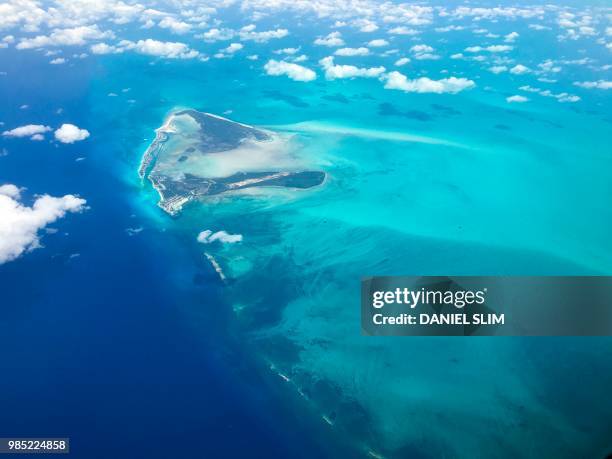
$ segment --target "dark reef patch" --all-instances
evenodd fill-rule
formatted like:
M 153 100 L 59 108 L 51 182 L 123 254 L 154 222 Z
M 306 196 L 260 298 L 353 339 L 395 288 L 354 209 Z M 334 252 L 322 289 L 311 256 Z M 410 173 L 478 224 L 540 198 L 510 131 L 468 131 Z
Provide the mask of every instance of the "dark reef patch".
M 382 116 L 394 116 L 407 118 L 425 122 L 430 121 L 434 118 L 426 112 L 421 111 L 417 110 L 412 110 L 402 111 L 400 110 L 392 104 L 388 103 L 381 103 L 378 107 L 379 109 L 378 114 Z
M 345 97 L 345 96 L 339 93 L 335 93 L 337 94 L 327 95 L 323 96 L 322 98 L 329 101 L 347 104 L 349 103 L 349 99 Z
M 440 104 L 434 103 L 429 106 L 434 110 L 440 112 L 445 115 L 451 116 L 454 115 L 459 115 L 462 113 L 452 107 Z
M 262 93 L 267 97 L 276 100 L 282 101 L 286 103 L 295 107 L 302 108 L 306 108 L 310 106 L 309 104 L 305 102 L 300 98 L 292 95 L 286 94 L 276 90 L 267 90 Z

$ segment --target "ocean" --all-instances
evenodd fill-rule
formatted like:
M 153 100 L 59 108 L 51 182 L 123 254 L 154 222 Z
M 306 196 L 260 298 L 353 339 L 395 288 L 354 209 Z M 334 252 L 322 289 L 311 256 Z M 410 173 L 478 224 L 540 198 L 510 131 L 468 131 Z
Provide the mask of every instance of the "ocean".
M 387 89 L 376 79 L 299 82 L 265 76 L 261 62 L 242 59 L 156 60 L 133 54 L 95 56 L 64 66 L 50 66 L 38 55 L 2 49 L 6 73 L 0 84 L 4 125 L 76 123 L 92 132 L 89 140 L 68 146 L 22 139 L 0 139 L 8 154 L 0 158 L 0 181 L 26 187 L 25 196 L 78 194 L 87 200 L 88 210 L 50 225 L 58 230 L 43 236 L 44 247 L 0 267 L 1 306 L 0 311 L 0 436 L 69 436 L 75 457 L 436 457 L 603 457 L 610 452 L 610 400 L 612 344 L 608 338 L 376 338 L 360 336 L 359 280 L 370 275 L 584 275 L 612 273 L 609 95 L 587 94 L 583 104 L 565 104 L 538 94 L 536 103 L 509 105 L 504 101 L 523 83 L 520 74 L 501 81 L 497 75 L 477 71 L 474 61 L 431 63 L 427 70 L 476 75 L 477 88 L 458 94 L 408 94 Z M 156 206 L 158 195 L 136 175 L 140 159 L 166 116 L 176 107 L 189 107 L 291 135 L 301 158 L 329 175 L 323 187 L 304 191 L 260 190 L 188 204 L 179 217 L 169 217 Z M 204 229 L 243 235 L 242 243 L 202 245 L 195 238 Z M 441 52 L 471 44 L 467 31 L 438 46 Z M 545 42 L 518 56 L 544 60 L 551 51 Z M 230 280 L 222 282 L 203 253 L 212 253 Z M 317 24 L 298 23 L 294 35 L 315 37 Z M 326 52 L 304 42 L 300 45 L 315 63 Z M 570 42 L 556 49 L 560 58 L 575 52 Z M 356 57 L 356 64 L 373 66 L 374 56 Z M 583 79 L 584 68 L 569 66 L 572 78 Z M 290 36 L 273 47 L 295 45 Z M 271 44 L 260 44 L 257 53 L 269 53 Z M 560 83 L 557 92 L 576 90 Z

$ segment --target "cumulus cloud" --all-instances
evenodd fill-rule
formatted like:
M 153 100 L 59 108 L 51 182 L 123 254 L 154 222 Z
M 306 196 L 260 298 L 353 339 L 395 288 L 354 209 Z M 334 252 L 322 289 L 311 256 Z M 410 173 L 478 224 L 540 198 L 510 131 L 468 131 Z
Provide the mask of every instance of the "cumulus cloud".
M 529 24 L 529 26 L 528 26 L 530 29 L 539 31 L 546 30 L 550 30 L 551 28 L 547 26 L 544 26 L 540 24 Z
M 117 51 L 126 50 L 132 50 L 140 54 L 173 59 L 189 59 L 197 57 L 200 55 L 198 51 L 190 49 L 189 46 L 184 43 L 178 42 L 165 42 L 152 39 L 146 39 L 135 42 L 125 40 L 121 41 L 117 47 Z
M 435 28 L 435 31 L 440 33 L 444 33 L 452 31 L 460 31 L 465 29 L 465 27 L 456 25 L 450 25 L 448 26 Z
M 238 34 L 241 40 L 246 41 L 250 40 L 261 43 L 264 43 L 272 39 L 277 39 L 282 38 L 288 35 L 289 31 L 286 29 L 279 29 L 258 32 L 255 25 L 251 24 L 241 28 Z
M 440 59 L 440 56 L 436 54 L 430 53 L 418 53 L 414 55 L 414 58 L 418 60 L 435 60 Z
M 582 99 L 578 96 L 566 93 L 562 93 L 560 94 L 553 95 L 559 102 L 564 103 L 574 103 L 579 101 Z
M 275 60 L 271 59 L 265 64 L 264 68 L 267 74 L 273 76 L 278 76 L 285 75 L 291 79 L 296 81 L 307 82 L 316 79 L 316 73 L 312 70 L 298 64 Z
M 394 65 L 397 66 L 403 66 L 409 63 L 410 61 L 410 59 L 406 57 L 404 57 L 397 60 Z
M 4 131 L 2 135 L 6 137 L 12 137 L 16 138 L 25 137 L 31 137 L 43 135 L 45 133 L 51 131 L 51 127 L 43 125 L 37 125 L 31 124 L 18 127 L 8 131 Z M 37 138 L 32 140 L 39 140 L 38 136 Z
M 176 34 L 183 34 L 189 32 L 191 29 L 191 25 L 185 22 L 176 19 L 169 16 L 164 18 L 160 21 L 158 25 L 162 28 L 167 29 Z
M 49 63 L 53 65 L 58 65 L 63 64 L 67 61 L 66 60 L 65 58 L 54 58 L 56 59 L 52 59 Z
M 124 50 L 120 49 L 115 46 L 109 45 L 106 43 L 98 43 L 91 46 L 90 49 L 93 54 L 101 55 L 106 54 L 111 54 L 121 52 Z
M 497 66 L 493 66 L 488 69 L 491 72 L 495 74 L 499 74 L 508 71 L 508 67 L 507 66 L 499 65 Z
M 358 27 L 361 32 L 370 33 L 375 31 L 379 29 L 378 25 L 374 22 L 368 19 L 359 19 L 353 22 L 353 24 Z
M 575 82 L 574 85 L 577 86 L 587 89 L 601 89 L 605 90 L 612 89 L 612 81 L 599 80 L 597 81 Z
M 82 26 L 71 28 L 53 30 L 49 36 L 40 35 L 33 38 L 23 39 L 15 46 L 19 49 L 34 49 L 52 46 L 81 46 L 92 40 L 99 40 L 115 37 L 112 31 L 101 31 L 96 24 L 92 26 Z
M 370 52 L 368 48 L 364 47 L 355 48 L 351 48 L 345 47 L 347 48 L 341 48 L 337 50 L 336 50 L 334 54 L 338 56 L 364 56 L 369 54 Z
M 275 54 L 279 54 L 290 55 L 288 56 L 294 55 L 298 52 L 300 51 L 300 47 L 292 47 L 288 48 L 284 48 L 280 49 L 274 51 Z
M 223 53 L 232 54 L 243 49 L 244 46 L 242 44 L 238 43 L 231 43 L 230 45 L 221 51 Z
M 197 237 L 197 241 L 204 244 L 209 244 L 218 241 L 225 244 L 229 243 L 229 244 L 241 242 L 243 240 L 243 236 L 240 234 L 230 234 L 223 230 L 215 232 L 214 233 L 210 230 L 206 230 L 199 233 Z
M 461 18 L 470 17 L 479 20 L 487 19 L 488 20 L 494 20 L 500 18 L 512 19 L 523 18 L 525 19 L 544 16 L 545 12 L 544 8 L 535 6 L 521 8 L 517 7 L 506 7 L 498 6 L 487 8 L 489 7 L 477 7 L 461 6 L 449 12 L 448 15 L 455 18 Z
M 396 71 L 392 71 L 384 77 L 386 81 L 385 86 L 386 89 L 392 89 L 401 90 L 406 92 L 427 93 L 450 93 L 454 94 L 467 89 L 475 87 L 475 83 L 471 80 L 464 78 L 451 77 L 438 80 L 433 80 L 429 78 L 425 77 L 414 79 L 409 79 L 401 73 Z
M 416 35 L 420 33 L 418 30 L 410 28 L 404 26 L 400 26 L 390 29 L 389 32 L 390 34 L 399 35 Z
M 76 142 L 81 141 L 89 137 L 90 133 L 85 129 L 81 129 L 74 125 L 65 123 L 59 128 L 55 131 L 54 135 L 57 140 L 63 143 L 71 144 Z
M 507 52 L 512 50 L 514 47 L 507 45 L 492 45 L 485 47 L 477 46 L 473 46 L 465 48 L 465 52 L 476 53 L 485 51 L 493 53 Z
M 415 45 L 410 48 L 411 53 L 418 53 L 433 52 L 434 48 L 428 45 L 424 44 L 418 44 L 420 45 Z
M 520 90 L 532 93 L 536 93 L 542 96 L 556 99 L 558 102 L 565 103 L 573 103 L 577 102 L 581 100 L 579 96 L 573 95 L 565 92 L 556 94 L 549 90 L 542 90 L 538 88 L 532 87 L 528 85 L 519 87 Z
M 514 31 L 504 36 L 504 41 L 507 43 L 512 43 L 519 37 L 519 33 L 518 33 Z
M 381 39 L 373 39 L 375 40 L 371 40 L 368 44 L 368 46 L 373 47 L 384 47 L 389 45 L 389 43 L 387 40 Z
M 382 75 L 386 71 L 385 67 L 360 68 L 352 65 L 335 65 L 333 56 L 328 56 L 319 61 L 325 70 L 325 76 L 327 80 L 350 78 L 360 77 L 371 78 L 376 78 Z
M 519 95 L 512 95 L 514 96 L 507 97 L 506 100 L 509 103 L 524 103 L 528 101 L 529 99 L 526 97 Z
M 528 73 L 531 71 L 529 68 L 521 64 L 517 64 L 508 71 L 513 74 L 520 75 Z
M 223 29 L 213 28 L 200 35 L 206 42 L 224 41 L 232 39 L 235 35 L 234 31 L 230 29 Z
M 20 188 L 12 184 L 3 184 L 5 185 L 0 185 L 0 195 L 8 196 L 9 197 L 15 199 L 19 199 L 22 191 Z
M 560 66 L 556 65 L 554 61 L 553 61 L 549 59 L 539 64 L 538 65 L 538 69 L 539 68 L 541 72 L 548 73 L 557 73 L 561 71 L 562 70 Z
M 208 42 L 223 41 L 232 39 L 236 37 L 243 41 L 253 41 L 263 43 L 273 39 L 279 39 L 287 36 L 289 33 L 288 29 L 278 28 L 273 30 L 257 31 L 255 24 L 249 24 L 236 31 L 228 28 L 212 28 L 202 34 L 197 36 L 202 38 Z
M 41 247 L 38 232 L 48 225 L 63 217 L 69 212 L 81 212 L 85 207 L 86 201 L 74 195 L 66 195 L 62 197 L 54 197 L 47 195 L 38 196 L 30 208 L 21 202 L 21 190 L 13 184 L 0 185 L 0 264 L 16 259 L 25 252 Z
M 345 42 L 341 37 L 341 32 L 335 31 L 330 33 L 326 36 L 317 38 L 314 42 L 315 46 L 316 45 L 331 47 L 335 47 L 344 46 Z
M 419 44 L 411 47 L 409 52 L 412 52 L 415 59 L 420 60 L 435 60 L 441 57 L 433 53 L 434 48 L 428 45 L 424 44 Z

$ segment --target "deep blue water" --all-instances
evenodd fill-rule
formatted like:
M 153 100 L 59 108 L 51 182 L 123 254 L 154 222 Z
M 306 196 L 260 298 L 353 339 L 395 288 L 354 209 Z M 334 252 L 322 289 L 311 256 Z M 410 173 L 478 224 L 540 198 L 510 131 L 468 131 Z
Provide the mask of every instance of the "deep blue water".
M 72 457 L 322 457 L 329 453 L 318 444 L 320 433 L 294 410 L 283 393 L 271 388 L 258 363 L 240 343 L 239 335 L 233 334 L 213 289 L 192 283 L 194 275 L 211 276 L 210 267 L 197 263 L 181 242 L 158 232 L 130 237 L 124 229 L 138 226 L 130 199 L 137 192 L 120 180 L 110 151 L 106 160 L 93 158 L 93 141 L 56 148 L 50 144 L 22 139 L 2 142 L 9 155 L 0 158 L 0 181 L 26 187 L 25 201 L 42 192 L 56 196 L 75 192 L 86 198 L 91 209 L 79 215 L 71 215 L 52 226 L 60 231 L 44 236 L 44 247 L 0 268 L 0 435 L 6 437 L 70 437 Z M 15 66 L 0 86 L 3 119 L 18 124 L 39 122 L 57 124 L 62 118 L 83 126 L 91 122 L 87 96 L 91 69 L 87 65 L 68 73 L 39 72 L 35 61 L 18 63 L 33 69 L 31 73 L 19 76 Z M 99 132 L 96 147 L 104 153 L 107 145 Z M 183 289 L 171 273 L 179 273 L 187 279 Z M 14 110 L 22 104 L 31 105 L 29 110 Z M 54 114 L 58 107 L 65 109 L 62 115 Z M 49 79 L 55 80 L 50 92 Z

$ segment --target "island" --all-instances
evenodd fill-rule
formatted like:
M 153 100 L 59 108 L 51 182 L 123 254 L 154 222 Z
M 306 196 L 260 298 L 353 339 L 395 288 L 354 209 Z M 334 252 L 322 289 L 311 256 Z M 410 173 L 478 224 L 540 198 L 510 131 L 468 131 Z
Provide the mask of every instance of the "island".
M 282 187 L 298 189 L 306 189 L 321 185 L 327 176 L 324 171 L 308 170 L 298 156 L 294 154 L 287 138 L 277 133 L 236 122 L 220 116 L 191 109 L 173 111 L 161 127 L 157 128 L 155 138 L 143 155 L 139 169 L 140 178 L 149 180 L 160 196 L 158 205 L 170 215 L 177 215 L 186 203 L 204 197 L 256 187 Z

